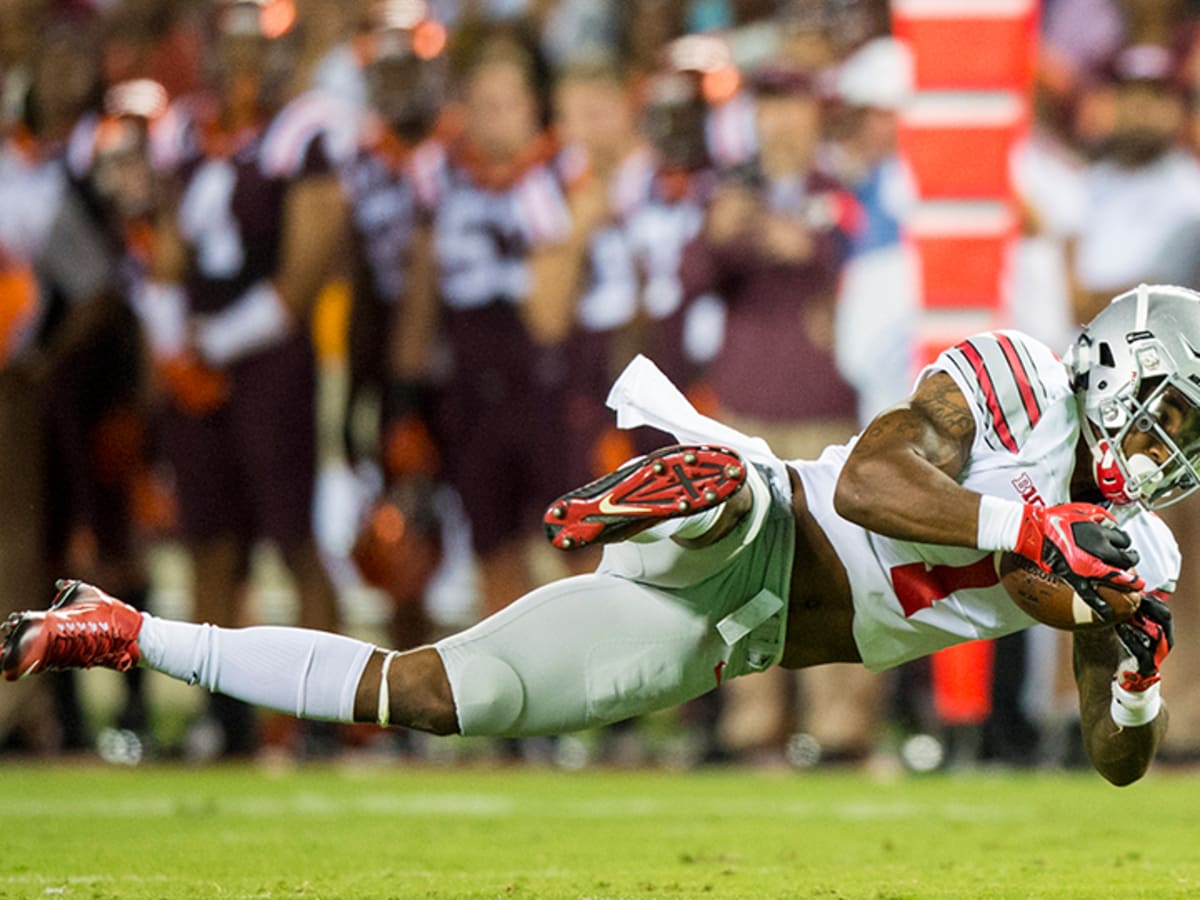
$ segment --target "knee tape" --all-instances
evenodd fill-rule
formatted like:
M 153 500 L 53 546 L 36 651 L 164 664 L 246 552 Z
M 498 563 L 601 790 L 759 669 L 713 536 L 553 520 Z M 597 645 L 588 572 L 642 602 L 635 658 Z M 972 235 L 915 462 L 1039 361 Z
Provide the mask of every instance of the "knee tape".
M 460 730 L 463 735 L 503 735 L 515 724 L 524 707 L 525 697 L 524 685 L 515 670 L 507 662 L 492 656 L 474 656 L 464 660 L 457 670 L 449 674 Z
M 761 531 L 772 504 L 772 495 L 770 487 L 756 466 L 752 463 L 747 465 L 746 484 L 751 493 L 753 500 L 752 510 L 748 513 L 751 522 L 741 540 L 743 546 L 753 541 Z

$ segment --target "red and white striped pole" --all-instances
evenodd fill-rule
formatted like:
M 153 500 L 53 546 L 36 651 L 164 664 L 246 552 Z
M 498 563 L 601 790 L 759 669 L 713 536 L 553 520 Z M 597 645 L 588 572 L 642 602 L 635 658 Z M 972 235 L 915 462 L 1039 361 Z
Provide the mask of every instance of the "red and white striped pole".
M 920 309 L 913 363 L 916 369 L 933 359 L 942 349 L 973 333 L 1003 326 L 1008 269 L 1020 222 L 1009 162 L 1013 148 L 1028 126 L 1037 47 L 1038 7 L 1036 0 L 892 0 L 893 32 L 912 51 L 914 98 L 899 120 L 899 150 L 911 172 L 918 196 L 917 209 L 904 230 L 919 263 Z M 941 651 L 932 658 L 935 707 L 947 725 L 978 725 L 991 713 L 992 643 L 978 641 Z

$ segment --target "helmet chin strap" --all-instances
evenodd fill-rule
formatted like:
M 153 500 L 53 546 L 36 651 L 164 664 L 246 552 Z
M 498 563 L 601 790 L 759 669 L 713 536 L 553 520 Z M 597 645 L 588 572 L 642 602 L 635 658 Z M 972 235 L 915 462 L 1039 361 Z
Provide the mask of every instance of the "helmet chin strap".
M 1096 427 L 1081 410 L 1081 427 L 1091 453 L 1093 478 L 1103 498 L 1116 506 L 1125 505 L 1135 501 L 1127 491 L 1127 480 L 1118 463 L 1109 440 L 1098 435 Z
M 1093 474 L 1102 496 L 1108 501 L 1116 505 L 1125 505 L 1133 502 L 1127 491 L 1127 482 L 1117 463 L 1109 442 L 1105 440 L 1099 440 L 1091 445 L 1093 461 Z
M 1120 467 L 1110 441 L 1097 435 L 1096 430 L 1090 421 L 1085 419 L 1083 429 L 1092 456 L 1094 480 L 1103 497 L 1116 506 L 1134 505 L 1146 486 L 1154 488 L 1163 478 L 1160 468 L 1149 456 L 1139 453 L 1130 456 L 1125 462 L 1125 473 Z M 1140 485 L 1132 491 L 1131 485 Z

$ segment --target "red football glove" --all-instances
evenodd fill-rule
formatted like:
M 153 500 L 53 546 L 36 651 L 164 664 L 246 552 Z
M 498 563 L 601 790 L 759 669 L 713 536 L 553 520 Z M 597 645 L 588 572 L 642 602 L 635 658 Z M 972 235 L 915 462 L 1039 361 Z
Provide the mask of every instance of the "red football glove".
M 436 476 L 440 467 L 440 456 L 430 424 L 433 419 L 434 402 L 430 386 L 420 381 L 396 379 L 386 386 L 381 407 L 382 462 L 389 482 L 409 475 Z
M 203 416 L 214 412 L 225 403 L 229 395 L 229 384 L 223 373 L 206 365 L 191 351 L 158 360 L 157 370 L 168 394 L 179 409 L 194 416 Z
M 1115 518 L 1103 508 L 1086 503 L 1069 503 L 1048 507 L 1026 504 L 1015 552 L 1032 560 L 1041 568 L 1067 581 L 1081 598 L 1106 621 L 1113 617 L 1112 609 L 1098 594 L 1092 583 L 1097 582 L 1124 591 L 1139 591 L 1145 586 L 1143 580 L 1128 570 L 1138 562 L 1137 551 L 1130 548 L 1131 538 L 1116 526 Z
M 383 455 L 384 469 L 390 481 L 408 475 L 436 476 L 439 468 L 439 453 L 435 442 L 425 421 L 416 415 L 409 415 L 387 424 L 383 440 Z
M 1174 640 L 1172 615 L 1165 601 L 1158 596 L 1147 594 L 1143 599 L 1137 612 L 1127 621 L 1115 626 L 1118 637 L 1132 658 L 1124 661 L 1122 668 L 1118 673 L 1119 685 L 1126 690 L 1135 693 L 1141 693 L 1160 680 L 1159 670 L 1163 661 L 1173 647 Z M 1136 665 L 1136 671 L 1123 666 L 1131 663 Z

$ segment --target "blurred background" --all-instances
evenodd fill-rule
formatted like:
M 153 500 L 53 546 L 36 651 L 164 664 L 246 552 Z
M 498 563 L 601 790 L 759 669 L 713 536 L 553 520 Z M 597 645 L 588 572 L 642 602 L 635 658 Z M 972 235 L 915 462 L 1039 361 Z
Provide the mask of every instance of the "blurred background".
M 1200 286 L 1200 3 L 1183 0 L 500 0 L 0 0 L 0 614 L 49 602 L 54 577 L 80 577 L 157 614 L 226 624 L 301 624 L 407 648 L 470 624 L 545 580 L 593 567 L 596 557 L 557 557 L 541 539 L 540 511 L 553 496 L 665 441 L 664 435 L 615 432 L 603 401 L 613 377 L 636 352 L 650 355 L 701 409 L 768 441 L 782 458 L 811 458 L 905 395 L 922 361 L 962 336 L 991 327 L 1018 327 L 1060 351 L 1109 298 L 1143 280 Z M 0 713 L 0 757 L 292 762 L 349 758 L 628 766 L 1061 767 L 1083 766 L 1067 635 L 1040 626 L 994 643 L 969 645 L 879 676 L 845 667 L 744 677 L 680 709 L 583 735 L 523 742 L 468 741 L 288 720 L 145 673 L 66 673 L 5 687 Z M 1200 759 L 1200 646 L 1200 528 L 1167 510 L 1186 557 L 1176 606 L 1177 646 L 1165 668 L 1173 722 L 1161 758 L 1180 765 Z

